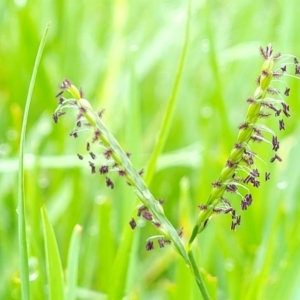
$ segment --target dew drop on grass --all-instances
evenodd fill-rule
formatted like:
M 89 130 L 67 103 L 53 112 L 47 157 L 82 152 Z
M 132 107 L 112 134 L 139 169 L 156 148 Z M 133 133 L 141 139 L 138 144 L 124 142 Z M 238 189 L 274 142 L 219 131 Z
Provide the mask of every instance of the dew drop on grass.
M 96 196 L 96 197 L 94 201 L 97 205 L 101 205 L 105 204 L 108 200 L 108 198 L 104 196 L 100 195 Z
M 288 185 L 286 181 L 281 181 L 277 183 L 277 188 L 281 190 L 282 190 L 286 189 Z
M 37 279 L 39 275 L 38 266 L 38 259 L 35 257 L 30 257 L 29 260 L 29 272 L 30 272 L 29 276 L 29 280 L 32 281 L 36 280 Z
M 22 8 L 22 7 L 26 6 L 27 2 L 27 0 L 15 0 L 15 3 L 18 7 Z

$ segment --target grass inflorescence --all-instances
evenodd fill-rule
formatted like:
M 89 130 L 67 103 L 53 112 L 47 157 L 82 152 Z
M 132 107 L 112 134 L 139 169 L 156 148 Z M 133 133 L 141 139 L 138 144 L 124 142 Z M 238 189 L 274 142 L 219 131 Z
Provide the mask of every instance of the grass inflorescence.
M 269 159 L 270 163 L 283 161 L 278 153 L 280 143 L 274 131 L 261 123 L 260 120 L 271 117 L 278 118 L 278 130 L 285 130 L 284 118 L 290 117 L 290 108 L 284 98 L 289 96 L 290 88 L 286 86 L 283 94 L 274 87 L 273 83 L 289 75 L 290 63 L 294 66 L 295 77 L 299 74 L 299 67 L 297 58 L 292 56 L 285 56 L 280 53 L 274 55 L 271 43 L 265 49 L 260 48 L 260 52 L 264 60 L 257 82 L 258 86 L 253 96 L 246 101 L 249 105 L 245 121 L 238 127 L 239 131 L 237 139 L 222 171 L 218 180 L 212 183 L 213 188 L 206 204 L 199 204 L 200 213 L 187 246 L 183 246 L 181 239 L 183 232 L 183 228 L 176 230 L 165 215 L 162 205 L 163 201 L 155 198 L 142 178 L 143 170 L 137 172 L 130 161 L 130 154 L 122 149 L 114 137 L 106 127 L 101 119 L 104 111 L 95 112 L 87 99 L 83 98 L 83 92 L 74 85 L 66 78 L 60 86 L 61 90 L 56 96 L 59 100 L 59 105 L 53 116 L 53 120 L 57 123 L 60 117 L 65 114 L 65 108 L 75 108 L 77 112 L 75 128 L 69 135 L 76 139 L 80 133 L 87 130 L 92 132 L 92 139 L 87 142 L 86 149 L 89 158 L 88 163 L 92 174 L 98 173 L 106 178 L 106 186 L 112 189 L 115 186 L 109 174 L 114 173 L 124 178 L 127 184 L 132 187 L 141 201 L 137 211 L 137 216 L 149 221 L 159 231 L 160 235 L 147 239 L 146 250 L 154 250 L 154 242 L 156 238 L 160 248 L 171 243 L 192 269 L 197 283 L 204 297 L 208 297 L 192 253 L 191 245 L 197 235 L 205 229 L 211 217 L 215 214 L 230 214 L 232 218 L 231 229 L 235 230 L 237 226 L 241 225 L 241 217 L 225 194 L 238 194 L 241 199 L 240 209 L 245 212 L 254 202 L 250 188 L 259 188 L 262 180 L 266 181 L 270 180 L 270 173 L 266 171 L 264 177 L 260 173 L 256 161 L 263 159 L 251 149 L 251 143 L 261 143 L 265 142 L 270 144 L 274 153 Z M 94 153 L 91 148 L 94 143 L 99 143 L 103 149 L 101 156 L 105 159 L 96 167 L 98 153 Z M 135 229 L 137 225 L 133 217 L 129 222 L 130 228 Z M 79 160 L 83 159 L 83 154 L 77 154 Z M 65 92 L 68 92 L 71 98 L 65 97 Z M 271 135 L 270 141 L 266 136 Z
M 271 43 L 265 49 L 260 48 L 260 53 L 264 60 L 260 74 L 257 79 L 257 87 L 253 96 L 246 100 L 249 105 L 245 121 L 238 127 L 239 131 L 237 139 L 222 171 L 218 180 L 212 183 L 213 188 L 206 204 L 199 205 L 200 213 L 189 242 L 192 243 L 197 234 L 204 230 L 213 214 L 219 213 L 230 214 L 232 217 L 231 229 L 234 230 L 237 226 L 241 225 L 241 215 L 236 215 L 236 210 L 229 200 L 224 194 L 238 194 L 241 199 L 240 210 L 247 210 L 252 203 L 253 199 L 249 186 L 259 189 L 262 179 L 266 181 L 270 179 L 270 173 L 266 171 L 263 176 L 258 169 L 256 161 L 261 159 L 259 155 L 251 150 L 251 143 L 260 143 L 265 142 L 270 144 L 275 154 L 268 160 L 272 163 L 276 161 L 281 162 L 282 158 L 278 154 L 280 143 L 275 131 L 260 123 L 262 119 L 273 117 L 278 118 L 278 131 L 285 129 L 284 118 L 289 118 L 291 115 L 289 106 L 285 99 L 289 96 L 290 88 L 285 85 L 283 92 L 275 88 L 276 81 L 281 80 L 286 76 L 295 76 L 299 75 L 299 64 L 298 60 L 295 56 L 278 53 L 274 55 Z M 271 141 L 264 136 L 271 135 Z M 290 72 L 292 66 L 294 75 Z
M 299 165 L 300 115 L 299 86 L 292 74 L 300 70 L 294 56 L 282 54 L 274 63 L 281 77 L 273 77 L 271 84 L 274 88 L 266 97 L 273 98 L 274 102 L 263 101 L 255 128 L 246 150 L 250 154 L 241 160 L 235 174 L 228 183 L 220 182 L 221 170 L 227 171 L 227 162 L 232 150 L 241 146 L 236 143 L 239 130 L 245 135 L 251 127 L 246 123 L 246 108 L 256 101 L 253 92 L 259 83 L 261 58 L 257 53 L 260 46 L 271 40 L 275 51 L 292 52 L 298 56 L 298 2 L 294 0 L 285 5 L 280 1 L 267 2 L 248 0 L 231 3 L 227 1 L 193 1 L 187 23 L 187 1 L 91 1 L 87 4 L 80 1 L 0 1 L 1 28 L 0 119 L 0 235 L 1 239 L 0 256 L 0 299 L 42 299 L 62 297 L 64 291 L 66 299 L 173 299 L 199 299 L 199 290 L 189 270 L 201 275 L 212 299 L 300 299 L 298 283 L 300 255 Z M 77 125 L 72 113 L 59 117 L 59 127 L 52 120 L 55 89 L 64 76 L 84 88 L 85 96 L 98 114 L 104 106 L 100 119 L 114 136 L 154 197 L 160 204 L 187 256 L 183 261 L 171 240 L 156 228 L 154 215 L 133 192 L 136 187 L 128 185 L 123 168 L 119 170 L 99 140 L 93 143 L 93 131 L 83 123 Z M 220 202 L 216 205 L 201 234 L 196 234 L 188 250 L 189 241 L 199 216 L 209 210 L 209 195 L 220 186 L 226 187 Z M 42 56 L 36 54 L 46 24 L 50 19 L 52 23 Z M 33 68 L 34 62 L 40 60 L 39 69 Z M 64 98 L 70 98 L 66 91 L 61 91 Z M 266 56 L 264 48 L 260 56 Z

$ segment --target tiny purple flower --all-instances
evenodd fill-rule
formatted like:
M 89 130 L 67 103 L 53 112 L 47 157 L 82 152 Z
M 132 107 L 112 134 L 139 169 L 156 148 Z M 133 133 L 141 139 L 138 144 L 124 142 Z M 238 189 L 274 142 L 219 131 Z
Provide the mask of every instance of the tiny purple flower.
M 136 223 L 133 217 L 129 223 L 131 228 L 131 229 L 135 229 L 136 227 Z
M 146 244 L 146 250 L 149 251 L 154 249 L 154 244 L 152 240 L 149 240 Z

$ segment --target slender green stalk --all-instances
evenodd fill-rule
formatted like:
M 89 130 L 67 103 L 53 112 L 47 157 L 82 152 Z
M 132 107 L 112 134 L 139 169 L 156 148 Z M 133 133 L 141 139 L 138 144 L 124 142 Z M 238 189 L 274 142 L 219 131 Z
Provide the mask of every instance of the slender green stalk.
M 112 134 L 108 131 L 103 122 L 95 112 L 89 111 L 93 117 L 95 121 L 96 127 L 100 130 L 101 134 L 100 138 L 103 144 L 109 146 L 113 150 L 112 155 L 115 162 L 126 170 L 126 178 L 129 183 L 135 188 L 135 192 L 144 205 L 149 208 L 154 217 L 160 224 L 158 229 L 167 239 L 171 239 L 175 248 L 180 254 L 184 259 L 189 266 L 190 264 L 189 259 L 186 252 L 182 242 L 179 236 L 177 231 L 169 221 L 164 214 L 163 209 L 160 203 L 154 197 L 150 191 L 142 178 L 138 172 L 136 171 L 127 155 L 120 146 L 119 144 Z
M 192 271 L 195 277 L 197 285 L 199 289 L 200 290 L 204 300 L 209 300 L 210 298 L 208 292 L 200 274 L 198 267 L 196 262 L 191 248 L 190 247 L 187 251 L 188 255 L 190 259 Z
M 37 54 L 31 78 L 25 106 L 22 126 L 20 138 L 19 166 L 18 181 L 18 234 L 19 248 L 20 258 L 21 280 L 21 292 L 23 300 L 29 300 L 30 298 L 29 269 L 28 264 L 27 237 L 26 236 L 26 224 L 25 201 L 24 178 L 24 152 L 25 136 L 30 105 L 34 86 L 38 68 L 39 64 L 45 44 L 48 31 L 51 23 L 48 23 L 42 37 Z

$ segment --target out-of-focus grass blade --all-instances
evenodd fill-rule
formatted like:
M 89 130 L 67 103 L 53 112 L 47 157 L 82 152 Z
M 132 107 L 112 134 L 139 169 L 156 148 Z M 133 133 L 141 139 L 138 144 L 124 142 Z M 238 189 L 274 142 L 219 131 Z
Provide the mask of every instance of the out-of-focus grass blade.
M 24 151 L 25 135 L 30 105 L 34 86 L 37 73 L 38 67 L 42 54 L 46 40 L 47 35 L 50 23 L 48 23 L 42 37 L 39 47 L 34 66 L 31 78 L 25 106 L 22 126 L 20 138 L 19 166 L 18 183 L 18 235 L 20 259 L 21 281 L 21 292 L 23 300 L 29 300 L 30 298 L 29 271 L 28 264 L 27 242 L 26 233 L 25 203 L 24 182 Z
M 168 135 L 172 120 L 174 112 L 179 88 L 184 66 L 187 53 L 189 38 L 189 31 L 191 15 L 191 1 L 189 1 L 187 11 L 187 17 L 185 29 L 185 33 L 183 46 L 180 59 L 171 93 L 166 109 L 161 128 L 158 137 L 156 144 L 152 152 L 147 168 L 145 175 L 145 182 L 149 185 L 151 182 L 155 171 L 156 165 L 158 158 L 162 151 L 166 141 Z
M 62 266 L 57 244 L 53 228 L 49 220 L 45 207 L 43 206 L 41 209 L 43 223 L 44 229 L 44 236 L 46 259 L 46 264 L 48 279 L 49 290 L 50 300 L 64 299 L 64 283 Z
M 116 256 L 115 261 L 112 267 L 112 271 L 110 277 L 110 285 L 108 291 L 108 299 L 120 299 L 124 296 L 124 292 L 126 281 L 125 279 L 128 268 L 128 265 L 130 257 L 130 250 L 132 245 L 133 239 L 133 231 L 128 225 L 123 232 L 124 239 L 122 239 L 122 245 L 119 249 Z
M 78 265 L 78 261 L 80 246 L 81 239 L 82 227 L 78 225 L 76 225 L 73 231 L 69 248 L 68 259 L 66 277 L 66 282 L 67 286 L 66 293 L 66 299 L 71 300 L 75 299 L 77 283 Z
M 106 300 L 108 299 L 106 294 L 89 290 L 85 288 L 78 288 L 77 287 L 76 292 L 78 299 L 82 299 L 97 300 Z M 68 298 L 67 300 L 69 300 Z

